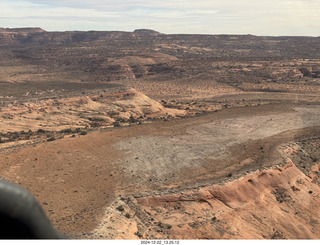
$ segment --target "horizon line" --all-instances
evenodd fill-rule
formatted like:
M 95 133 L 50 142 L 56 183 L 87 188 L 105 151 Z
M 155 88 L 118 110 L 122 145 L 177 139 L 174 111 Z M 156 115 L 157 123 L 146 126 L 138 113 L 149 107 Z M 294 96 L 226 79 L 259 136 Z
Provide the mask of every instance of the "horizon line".
M 159 33 L 157 34 L 162 35 L 194 35 L 215 36 L 247 36 L 266 37 L 308 37 L 319 38 L 320 36 L 310 35 L 258 35 L 250 33 L 237 34 L 233 33 L 163 33 L 153 29 L 147 28 L 139 28 L 132 30 L 134 31 L 122 30 L 94 30 L 96 29 L 83 30 L 76 29 L 70 30 L 47 30 L 39 26 L 27 26 L 25 27 L 0 27 L 0 31 L 2 29 L 8 30 L 31 29 L 29 30 L 36 29 L 40 29 L 45 32 L 52 33 L 74 32 L 116 32 L 133 33 L 137 31 L 142 30 Z

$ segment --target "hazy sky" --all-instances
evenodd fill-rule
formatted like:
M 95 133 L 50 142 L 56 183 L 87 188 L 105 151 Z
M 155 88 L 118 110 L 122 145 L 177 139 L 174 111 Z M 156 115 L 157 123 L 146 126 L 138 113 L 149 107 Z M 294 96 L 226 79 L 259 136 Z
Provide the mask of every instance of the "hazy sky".
M 0 0 L 0 27 L 40 27 L 48 31 L 81 30 L 110 30 L 133 31 L 134 29 L 145 28 L 153 29 L 163 33 L 227 34 L 284 35 L 297 35 L 320 36 L 320 0 L 163 0 L 159 1 L 141 0 L 16 0 Z

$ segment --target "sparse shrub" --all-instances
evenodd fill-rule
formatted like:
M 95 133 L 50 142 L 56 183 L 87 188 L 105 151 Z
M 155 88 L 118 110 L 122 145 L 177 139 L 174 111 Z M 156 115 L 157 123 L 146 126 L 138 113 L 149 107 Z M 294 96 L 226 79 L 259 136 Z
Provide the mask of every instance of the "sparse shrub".
M 285 202 L 289 202 L 291 200 L 291 196 L 288 194 L 286 189 L 284 188 L 278 188 L 274 190 L 271 193 L 275 196 L 277 201 L 280 203 Z
M 319 224 L 319 221 L 315 219 L 314 220 L 311 216 L 310 218 L 310 223 L 315 224 Z
M 38 129 L 37 132 L 40 133 L 45 133 L 46 131 L 42 129 Z
M 65 129 L 60 131 L 61 133 L 70 134 L 72 133 L 72 129 L 68 128 L 69 129 Z
M 19 137 L 17 132 L 14 132 L 14 133 L 10 135 L 10 140 L 15 140 L 19 138 L 17 137 Z
M 113 126 L 116 127 L 121 127 L 121 124 L 117 121 L 113 123 Z
M 131 123 L 136 123 L 137 121 L 131 114 L 129 121 Z
M 85 131 L 83 131 L 79 134 L 82 135 L 86 135 L 88 133 Z
M 271 234 L 271 239 L 285 239 L 285 238 L 282 232 L 277 230 L 276 229 L 272 235 Z
M 81 131 L 80 128 L 77 128 L 73 130 L 73 133 L 79 133 Z
M 299 70 L 303 75 L 304 76 L 311 76 L 312 75 L 310 70 L 308 68 L 304 67 L 300 68 Z
M 49 138 L 46 140 L 50 142 L 51 141 L 55 141 L 57 139 L 53 136 Z
M 160 222 L 158 222 L 158 226 L 164 229 L 171 229 L 172 227 L 172 225 Z
M 134 235 L 137 235 L 140 239 L 143 235 L 139 232 L 135 232 Z
M 127 214 L 126 212 L 125 217 L 129 219 L 131 216 L 128 212 Z
M 211 223 L 219 222 L 219 220 L 215 217 L 217 216 L 213 216 L 211 219 Z
M 121 205 L 116 208 L 117 210 L 122 212 L 123 210 L 124 212 L 124 209 L 122 205 Z

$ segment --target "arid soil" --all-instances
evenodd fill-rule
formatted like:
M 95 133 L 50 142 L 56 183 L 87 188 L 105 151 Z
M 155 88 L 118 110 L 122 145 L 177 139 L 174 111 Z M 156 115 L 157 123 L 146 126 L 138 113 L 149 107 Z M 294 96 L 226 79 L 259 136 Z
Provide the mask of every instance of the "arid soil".
M 134 32 L 81 32 L 49 33 L 39 28 L 9 29 L 0 28 L 0 148 L 0 176 L 29 190 L 36 198 L 53 224 L 66 238 L 81 239 L 319 239 L 320 229 L 320 197 L 320 60 L 319 53 L 315 52 L 320 45 L 319 38 L 299 37 L 272 37 L 209 35 L 166 35 L 150 30 L 138 30 Z
M 272 230 L 250 236 L 240 229 L 233 237 L 235 227 L 229 232 L 215 233 L 209 236 L 206 228 L 200 232 L 196 225 L 187 232 L 171 230 L 165 233 L 157 221 L 172 226 L 208 221 L 202 214 L 188 215 L 188 219 L 182 218 L 186 214 L 184 208 L 177 210 L 180 221 L 176 223 L 170 221 L 171 212 L 163 210 L 154 216 L 150 210 L 161 204 L 147 206 L 138 203 L 146 197 L 154 198 L 172 194 L 174 198 L 184 192 L 198 193 L 199 188 L 207 188 L 213 184 L 220 184 L 242 176 L 248 176 L 258 169 L 265 171 L 275 165 L 283 166 L 289 159 L 277 149 L 288 142 L 294 142 L 317 135 L 320 131 L 319 118 L 319 107 L 299 105 L 295 106 L 279 104 L 230 109 L 195 118 L 175 119 L 117 129 L 97 131 L 88 134 L 35 145 L 27 147 L 7 149 L 1 152 L 1 173 L 4 178 L 20 184 L 30 190 L 40 202 L 53 223 L 62 233 L 74 238 L 137 238 L 141 236 L 145 238 L 254 238 L 272 238 Z M 288 238 L 315 238 L 317 235 L 294 236 L 293 233 L 275 225 L 274 229 Z M 226 212 L 224 208 L 214 206 L 215 201 L 211 200 L 213 207 L 209 209 L 210 215 Z M 233 220 L 223 219 L 222 223 L 212 224 L 226 230 L 225 222 L 233 224 Z M 269 198 L 275 197 L 269 193 L 281 187 L 276 184 L 265 191 Z M 261 210 L 265 205 L 254 198 L 256 205 L 252 210 Z M 310 184 L 315 196 L 318 190 L 315 184 Z M 299 171 L 297 178 L 309 179 Z M 206 201 L 191 201 L 199 204 L 204 205 Z M 160 219 L 158 214 L 170 212 Z M 147 216 L 148 225 L 140 216 Z M 126 223 L 128 231 L 121 228 Z M 273 208 L 279 208 L 276 200 Z M 117 210 L 122 204 L 124 211 Z M 265 202 L 268 207 L 272 206 L 270 202 Z M 134 204 L 126 203 L 132 199 Z M 261 194 L 259 189 L 252 190 Z M 267 221 L 277 223 L 274 219 Z M 311 187 L 302 185 L 304 189 Z

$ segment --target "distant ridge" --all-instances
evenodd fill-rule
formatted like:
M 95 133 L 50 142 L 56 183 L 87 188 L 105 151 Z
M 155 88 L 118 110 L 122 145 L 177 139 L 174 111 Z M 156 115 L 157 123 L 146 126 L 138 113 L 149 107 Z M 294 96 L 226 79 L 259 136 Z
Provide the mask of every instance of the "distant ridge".
M 31 27 L 29 28 L 0 28 L 0 46 L 23 45 L 39 45 L 60 44 L 64 44 L 76 42 L 90 42 L 100 40 L 107 40 L 128 39 L 132 38 L 134 39 L 154 37 L 164 35 L 156 31 L 148 29 L 138 29 L 133 32 L 115 31 L 76 31 L 54 32 L 48 32 L 38 27 Z
M 240 58 L 249 57 L 253 58 L 258 57 L 269 57 L 273 59 L 283 57 L 318 58 L 320 53 L 314 51 L 320 49 L 320 37 L 308 37 L 280 36 L 276 37 L 270 36 L 240 35 L 231 35 L 187 34 L 165 34 L 149 29 L 137 29 L 131 32 L 123 31 L 79 31 L 49 32 L 37 27 L 29 28 L 0 28 L 0 47 L 6 47 L 54 45 L 63 45 L 79 43 L 90 43 L 90 45 L 103 45 L 121 48 L 133 44 L 144 47 L 147 45 L 158 44 L 157 49 L 169 43 L 175 44 L 171 47 L 162 49 L 164 53 L 176 57 L 181 55 L 180 51 L 187 51 L 193 55 L 198 54 L 199 57 L 212 56 L 216 59 L 223 57 L 235 57 Z M 185 47 L 195 47 L 189 52 Z
M 0 28 L 0 32 L 22 32 L 35 33 L 46 32 L 46 31 L 39 27 L 28 27 L 24 28 Z
M 155 36 L 162 35 L 161 33 L 150 29 L 138 29 L 134 30 L 134 33 L 136 33 L 140 35 L 151 36 Z

